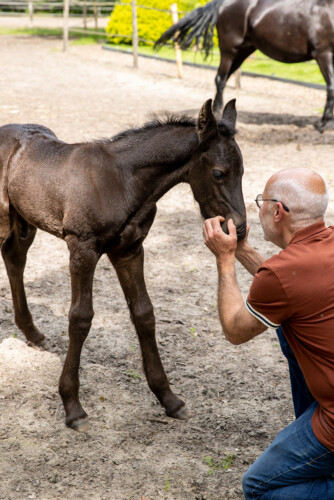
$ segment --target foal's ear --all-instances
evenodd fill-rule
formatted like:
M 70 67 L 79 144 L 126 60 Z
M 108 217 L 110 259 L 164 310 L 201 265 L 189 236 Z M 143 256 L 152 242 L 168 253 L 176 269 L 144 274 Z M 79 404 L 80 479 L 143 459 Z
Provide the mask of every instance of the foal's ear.
M 235 129 L 237 116 L 236 108 L 235 103 L 236 103 L 236 99 L 231 99 L 226 105 L 223 111 L 222 118 L 225 121 L 234 129 Z
M 209 136 L 214 132 L 218 132 L 217 122 L 213 113 L 212 108 L 212 99 L 208 99 L 204 104 L 199 114 L 198 123 L 198 129 L 200 141 L 202 142 Z

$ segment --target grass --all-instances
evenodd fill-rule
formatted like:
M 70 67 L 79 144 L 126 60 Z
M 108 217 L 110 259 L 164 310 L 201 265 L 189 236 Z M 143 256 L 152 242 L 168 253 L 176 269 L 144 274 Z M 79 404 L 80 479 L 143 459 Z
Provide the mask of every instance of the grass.
M 31 36 L 46 37 L 63 38 L 63 32 L 62 28 L 12 28 L 0 27 L 0 35 L 22 35 Z M 105 33 L 104 29 L 100 28 L 100 29 L 87 28 L 87 35 L 80 32 L 80 33 L 75 30 L 70 30 L 69 33 L 70 42 L 72 45 L 77 44 L 83 45 L 95 43 L 104 42 L 105 40 Z M 92 31 L 102 33 L 100 34 L 90 33 Z
M 130 370 L 132 369 L 128 370 L 127 375 L 132 378 L 136 380 L 141 380 L 142 378 L 140 374 L 139 374 L 134 370 Z
M 229 454 L 228 456 L 223 459 L 219 461 L 215 461 L 211 456 L 204 456 L 203 461 L 209 466 L 208 475 L 212 475 L 215 471 L 223 470 L 227 471 L 232 464 L 232 463 L 235 458 L 234 454 Z
M 326 85 L 316 62 L 312 61 L 304 63 L 300 63 L 286 64 L 275 61 L 267 57 L 258 50 L 245 61 L 241 67 L 242 71 L 283 78 L 300 81 Z M 220 59 L 219 51 L 217 50 L 206 59 L 199 51 L 183 51 L 182 53 L 184 62 L 209 65 L 217 69 Z M 149 46 L 140 46 L 138 50 L 139 54 L 148 55 L 153 57 L 162 58 L 175 61 L 175 53 L 173 47 L 162 47 L 158 52 Z M 132 47 L 124 44 L 117 44 L 119 45 L 109 44 L 111 48 L 122 50 L 132 53 Z
M 300 63 L 286 64 L 277 62 L 267 57 L 259 51 L 255 51 L 243 64 L 241 68 L 243 71 L 282 78 L 325 85 L 325 82 L 315 61 Z M 61 28 L 10 28 L 0 27 L 0 35 L 25 35 L 45 37 L 53 37 L 62 38 L 63 33 Z M 79 33 L 73 30 L 69 31 L 70 43 L 83 45 L 95 43 L 105 42 L 107 37 L 103 28 L 96 29 L 100 34 L 91 33 L 96 30 L 93 28 L 87 28 L 87 34 Z M 188 63 L 203 64 L 217 68 L 219 64 L 220 57 L 218 49 L 215 49 L 213 53 L 205 60 L 203 54 L 196 50 L 183 51 L 183 61 Z M 170 46 L 163 47 L 157 52 L 152 46 L 139 46 L 139 54 L 158 58 L 162 58 L 175 61 L 175 54 L 174 49 Z M 132 47 L 124 44 L 109 44 L 110 48 L 127 51 L 132 54 Z

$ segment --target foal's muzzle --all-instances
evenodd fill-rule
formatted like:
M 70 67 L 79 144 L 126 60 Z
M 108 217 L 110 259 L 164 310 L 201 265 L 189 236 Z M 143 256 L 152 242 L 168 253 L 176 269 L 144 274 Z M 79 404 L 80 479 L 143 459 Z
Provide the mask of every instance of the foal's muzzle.
M 246 236 L 247 222 L 245 221 L 236 227 L 237 235 L 237 240 L 239 241 L 245 238 Z M 224 234 L 229 234 L 227 225 L 227 221 L 223 221 L 225 222 L 221 224 L 222 230 L 226 233 Z

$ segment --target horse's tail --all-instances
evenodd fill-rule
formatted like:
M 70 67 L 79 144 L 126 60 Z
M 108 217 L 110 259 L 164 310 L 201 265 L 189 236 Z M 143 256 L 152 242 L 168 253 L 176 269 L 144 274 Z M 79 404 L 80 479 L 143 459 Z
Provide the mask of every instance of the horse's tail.
M 160 38 L 156 41 L 154 47 L 159 48 L 166 44 L 170 40 L 172 39 L 179 44 L 182 49 L 188 49 L 195 41 L 195 45 L 199 45 L 202 39 L 202 49 L 205 53 L 206 58 L 209 54 L 213 47 L 213 40 L 214 28 L 217 21 L 218 9 L 223 0 L 213 0 L 201 8 L 200 7 L 191 12 L 162 34 Z

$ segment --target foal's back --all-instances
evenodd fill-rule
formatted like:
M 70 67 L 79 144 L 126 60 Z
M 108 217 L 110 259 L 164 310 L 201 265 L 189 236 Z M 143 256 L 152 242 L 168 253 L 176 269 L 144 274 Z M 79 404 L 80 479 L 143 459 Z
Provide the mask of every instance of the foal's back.
M 105 193 L 107 185 L 112 186 L 115 174 L 111 159 L 101 144 L 91 143 L 68 144 L 59 140 L 50 129 L 37 125 L 7 125 L 0 128 L 0 169 L 1 187 L 8 193 L 10 205 L 29 223 L 59 237 L 64 237 L 67 233 L 88 234 L 93 224 L 97 230 L 101 212 L 106 212 L 106 201 L 100 193 Z

